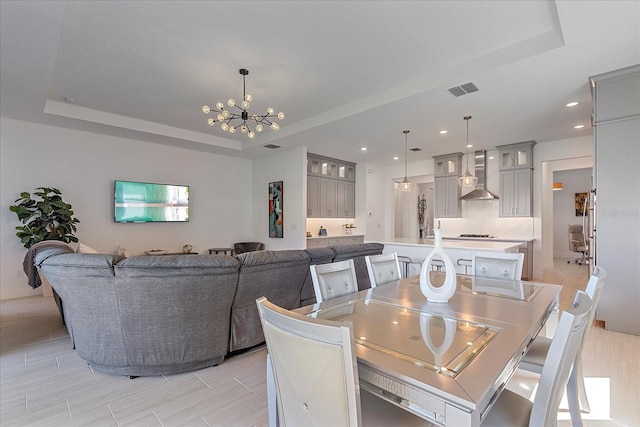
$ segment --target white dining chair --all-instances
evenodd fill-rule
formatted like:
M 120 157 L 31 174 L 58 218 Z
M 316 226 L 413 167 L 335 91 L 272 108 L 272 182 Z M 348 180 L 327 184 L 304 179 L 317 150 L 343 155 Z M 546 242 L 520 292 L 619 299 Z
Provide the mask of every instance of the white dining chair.
M 324 264 L 311 265 L 310 268 L 317 304 L 327 300 L 352 293 L 358 292 L 358 286 L 353 259 L 348 260 Z
M 393 252 L 388 254 L 372 255 L 365 256 L 365 260 L 370 281 L 372 288 L 388 283 L 397 281 L 402 278 L 397 253 Z
M 543 366 L 535 397 L 533 402 L 522 396 L 508 389 L 503 390 L 493 407 L 489 411 L 482 423 L 482 427 L 514 427 L 521 426 L 538 427 L 543 426 L 548 427 L 557 425 L 557 412 L 564 390 L 567 385 L 573 364 L 580 347 L 588 323 L 591 306 L 591 298 L 584 292 L 578 290 L 571 309 L 563 312 L 559 321 L 558 328 L 549 348 L 548 354 Z
M 473 275 L 481 277 L 487 277 L 499 279 L 514 280 L 521 280 L 524 258 L 524 254 L 520 253 L 507 253 L 487 251 L 475 251 L 473 259 Z
M 578 352 L 575 359 L 572 371 L 567 388 L 567 397 L 573 426 L 577 427 L 582 425 L 580 409 L 590 413 L 590 406 L 587 397 L 582 365 L 582 350 L 588 334 L 588 331 L 592 324 L 607 274 L 605 269 L 597 265 L 593 271 L 587 284 L 585 291 L 592 300 L 592 306 L 589 315 L 587 329 L 584 335 Z M 540 374 L 551 345 L 552 339 L 544 336 L 537 336 L 532 342 L 518 367 L 521 369 Z
M 267 397 L 270 426 L 389 426 L 393 425 L 426 426 L 430 424 L 409 412 L 365 391 L 360 390 L 352 327 L 352 322 L 337 322 L 309 317 L 281 308 L 263 297 L 256 300 L 268 351 L 267 364 Z

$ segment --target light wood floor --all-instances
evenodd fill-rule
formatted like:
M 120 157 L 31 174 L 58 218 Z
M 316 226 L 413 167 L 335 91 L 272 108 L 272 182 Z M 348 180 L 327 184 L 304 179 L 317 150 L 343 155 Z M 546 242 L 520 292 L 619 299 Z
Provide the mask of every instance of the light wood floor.
M 0 301 L 0 423 L 1 427 L 20 426 L 267 426 L 265 363 L 266 352 L 263 347 L 227 360 L 218 366 L 184 374 L 159 377 L 142 377 L 135 379 L 92 372 L 89 366 L 74 351 L 51 298 L 31 297 Z M 597 321 L 591 329 L 583 356 L 588 391 L 594 411 L 583 416 L 586 426 L 640 426 L 640 376 L 638 358 L 640 351 L 640 337 L 606 331 Z M 586 266 L 568 265 L 560 259 L 552 271 L 545 272 L 544 281 L 562 284 L 561 308 L 567 307 L 576 289 L 584 288 L 588 274 Z M 530 398 L 535 390 L 536 376 L 518 370 L 508 387 Z M 568 414 L 562 407 L 558 417 L 561 426 L 569 426 Z

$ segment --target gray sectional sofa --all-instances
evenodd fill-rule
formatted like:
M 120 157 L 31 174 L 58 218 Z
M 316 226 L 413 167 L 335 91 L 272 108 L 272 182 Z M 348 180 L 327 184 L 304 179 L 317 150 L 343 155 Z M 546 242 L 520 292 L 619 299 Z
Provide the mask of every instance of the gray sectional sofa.
M 91 364 L 95 370 L 108 373 L 135 376 L 170 374 L 195 370 L 221 363 L 228 354 L 250 348 L 264 341 L 255 301 L 262 296 L 285 308 L 292 309 L 315 302 L 309 269 L 309 264 L 354 258 L 360 290 L 370 286 L 363 256 L 382 253 L 383 245 L 376 243 L 338 245 L 316 249 L 247 252 L 234 257 L 226 255 L 194 255 L 136 256 L 127 258 L 106 254 L 83 254 L 73 252 L 70 248 L 41 246 L 33 257 L 34 263 L 46 277 L 60 299 L 63 317 L 78 355 Z

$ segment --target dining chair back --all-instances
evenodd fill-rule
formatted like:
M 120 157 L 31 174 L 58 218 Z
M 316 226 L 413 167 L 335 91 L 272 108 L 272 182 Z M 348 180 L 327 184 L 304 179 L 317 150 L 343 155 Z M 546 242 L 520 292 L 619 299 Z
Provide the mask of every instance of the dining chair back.
M 475 276 L 511 280 L 521 280 L 524 258 L 524 254 L 520 253 L 506 253 L 486 251 L 475 251 L 472 270 Z
M 335 262 L 329 264 L 311 265 L 310 268 L 317 303 L 352 293 L 358 292 L 358 287 L 353 259 L 343 261 Z
M 580 347 L 588 322 L 592 303 L 590 297 L 584 292 L 578 291 L 571 308 L 563 312 L 559 321 L 558 328 L 549 348 L 549 352 L 542 369 L 535 397 L 533 402 L 510 390 L 504 389 L 481 424 L 486 427 L 493 426 L 528 426 L 532 427 L 543 426 L 556 426 L 558 409 L 565 389 L 567 385 L 573 364 Z
M 567 389 L 567 395 L 572 421 L 574 426 L 581 426 L 581 421 L 580 409 L 590 412 L 590 406 L 588 401 L 584 379 L 582 363 L 582 351 L 589 330 L 593 322 L 607 274 L 606 269 L 596 265 L 587 283 L 585 291 L 592 301 L 592 303 L 587 325 L 587 329 L 584 335 L 578 352 L 576 356 Z M 530 345 L 529 349 L 520 363 L 519 368 L 532 372 L 541 373 L 546 358 L 552 341 L 550 338 L 543 336 L 537 336 Z
M 397 253 L 393 252 L 388 254 L 374 255 L 366 256 L 365 259 L 372 289 L 380 285 L 392 282 L 396 282 L 402 278 Z
M 264 243 L 260 242 L 235 242 L 234 245 L 234 251 L 235 255 L 247 252 L 252 252 L 266 249 Z
M 352 325 L 351 321 L 339 322 L 309 317 L 281 308 L 263 297 L 256 300 L 268 351 L 267 362 L 267 397 L 270 426 L 352 426 L 373 425 L 387 426 L 391 425 L 428 426 L 428 423 L 407 411 L 365 391 L 360 391 Z
M 298 426 L 303 425 L 360 425 L 361 413 L 356 357 L 353 350 L 353 335 L 351 322 L 335 322 L 312 318 L 280 308 L 263 297 L 257 300 L 257 304 L 268 351 L 276 393 L 278 417 L 280 425 Z

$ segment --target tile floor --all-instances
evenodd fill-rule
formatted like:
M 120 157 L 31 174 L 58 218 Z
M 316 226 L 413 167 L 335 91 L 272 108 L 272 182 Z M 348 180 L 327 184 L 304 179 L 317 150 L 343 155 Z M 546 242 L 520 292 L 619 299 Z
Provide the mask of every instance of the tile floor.
M 266 385 L 264 368 L 266 350 L 262 347 L 227 360 L 219 366 L 184 374 L 156 377 L 142 377 L 133 379 L 94 372 L 73 350 L 52 298 L 31 297 L 0 301 L 0 423 L 1 427 L 24 426 L 267 426 Z M 591 329 L 583 356 L 588 391 L 594 411 L 583 416 L 585 426 L 640 426 L 640 370 L 637 360 L 640 349 L 640 337 L 605 331 L 597 321 Z M 562 284 L 561 309 L 568 306 L 576 289 L 584 288 L 588 274 L 586 266 L 568 265 L 560 259 L 551 271 L 545 272 L 543 281 Z M 530 398 L 535 391 L 536 376 L 519 370 L 508 387 Z M 568 413 L 564 402 L 558 416 L 560 426 L 570 426 Z

